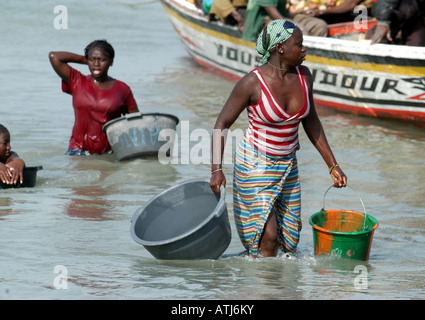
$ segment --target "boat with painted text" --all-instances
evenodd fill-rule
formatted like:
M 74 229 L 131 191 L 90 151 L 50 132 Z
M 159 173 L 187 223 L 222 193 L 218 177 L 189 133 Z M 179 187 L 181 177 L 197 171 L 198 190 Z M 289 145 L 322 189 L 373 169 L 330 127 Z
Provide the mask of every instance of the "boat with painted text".
M 368 41 L 359 39 L 364 37 L 365 30 L 372 27 L 377 21 L 369 20 L 360 30 L 352 23 L 345 23 L 329 26 L 329 37 L 304 36 L 304 45 L 307 49 L 307 60 L 303 63 L 310 68 L 314 81 L 314 99 L 316 105 L 349 113 L 382 118 L 390 118 L 404 120 L 422 125 L 425 125 L 425 48 L 388 44 L 379 44 L 371 45 Z M 201 65 L 219 72 L 228 77 L 238 79 L 259 65 L 261 60 L 255 49 L 255 43 L 243 40 L 236 26 L 229 26 L 219 22 L 210 22 L 201 10 L 187 0 L 160 0 L 170 21 L 189 54 Z

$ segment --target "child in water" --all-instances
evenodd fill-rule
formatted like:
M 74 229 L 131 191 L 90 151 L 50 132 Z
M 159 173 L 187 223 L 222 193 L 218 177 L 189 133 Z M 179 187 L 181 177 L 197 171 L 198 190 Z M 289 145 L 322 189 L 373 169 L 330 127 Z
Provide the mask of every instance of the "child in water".
M 25 162 L 19 158 L 18 154 L 11 150 L 10 139 L 10 134 L 7 128 L 0 124 L 0 178 L 3 183 L 8 184 L 15 184 L 19 181 L 22 185 L 23 181 L 23 170 L 25 166 Z

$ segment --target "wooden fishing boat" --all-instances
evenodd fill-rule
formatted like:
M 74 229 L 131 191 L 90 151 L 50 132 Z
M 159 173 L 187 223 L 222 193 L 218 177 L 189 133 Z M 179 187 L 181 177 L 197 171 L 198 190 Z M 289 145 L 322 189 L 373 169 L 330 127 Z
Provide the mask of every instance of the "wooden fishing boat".
M 304 36 L 304 45 L 307 49 L 307 58 L 304 63 L 310 68 L 314 79 L 314 97 L 316 105 L 334 109 L 344 112 L 383 118 L 389 118 L 405 120 L 419 124 L 425 124 L 425 47 L 377 44 L 372 46 L 368 41 L 358 39 L 365 30 L 377 23 L 372 20 L 362 24 L 360 29 L 353 24 L 341 24 L 330 26 L 329 37 Z M 240 32 L 235 27 L 226 25 L 220 22 L 210 22 L 200 9 L 186 0 L 160 0 L 170 21 L 190 55 L 200 64 L 237 80 L 257 66 L 261 60 L 255 49 L 255 43 L 242 40 Z M 347 35 L 354 39 L 356 40 L 346 40 Z

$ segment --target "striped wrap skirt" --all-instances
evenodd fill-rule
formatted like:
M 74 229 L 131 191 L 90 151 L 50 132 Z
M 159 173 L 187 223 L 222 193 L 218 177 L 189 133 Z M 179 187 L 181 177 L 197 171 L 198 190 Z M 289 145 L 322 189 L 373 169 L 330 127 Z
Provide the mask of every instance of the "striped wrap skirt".
M 261 152 L 249 143 L 246 137 L 238 145 L 235 155 L 233 190 L 234 214 L 236 227 L 243 246 L 247 249 L 249 256 L 255 258 L 258 254 L 261 237 L 266 223 L 271 212 L 275 214 L 277 225 L 278 244 L 281 251 L 286 252 L 294 252 L 298 243 L 302 226 L 300 214 L 301 210 L 300 185 L 297 162 L 295 152 L 283 157 L 274 157 Z

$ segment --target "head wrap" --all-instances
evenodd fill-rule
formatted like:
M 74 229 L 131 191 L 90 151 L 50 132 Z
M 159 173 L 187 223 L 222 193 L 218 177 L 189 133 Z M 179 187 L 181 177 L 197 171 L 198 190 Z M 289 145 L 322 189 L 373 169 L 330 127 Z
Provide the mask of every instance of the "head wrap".
M 266 28 L 264 28 L 258 37 L 256 45 L 256 49 L 259 54 L 263 56 L 262 63 L 266 63 L 270 57 L 270 50 L 274 48 L 277 43 L 283 42 L 290 38 L 295 31 L 296 25 L 289 21 L 282 19 L 277 19 L 279 20 L 274 20 L 269 23 Z

